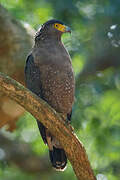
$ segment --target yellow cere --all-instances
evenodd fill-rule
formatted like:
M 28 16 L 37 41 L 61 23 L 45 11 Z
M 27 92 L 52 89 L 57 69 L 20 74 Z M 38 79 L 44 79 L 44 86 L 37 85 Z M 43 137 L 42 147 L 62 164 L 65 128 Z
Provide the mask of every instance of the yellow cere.
M 66 28 L 66 26 L 58 23 L 55 23 L 54 25 L 54 29 L 55 28 L 60 31 L 63 32 L 65 32 Z

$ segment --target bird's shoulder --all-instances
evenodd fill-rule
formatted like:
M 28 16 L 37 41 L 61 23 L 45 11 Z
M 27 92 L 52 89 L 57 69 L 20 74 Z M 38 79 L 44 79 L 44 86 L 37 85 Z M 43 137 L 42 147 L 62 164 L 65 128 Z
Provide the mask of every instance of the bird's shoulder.
M 25 75 L 29 69 L 29 65 L 30 67 L 33 63 L 34 65 L 34 59 L 32 53 L 30 53 L 27 57 L 25 67 Z
M 37 73 L 38 75 L 39 71 L 39 70 L 34 61 L 34 57 L 32 53 L 32 51 L 27 57 L 26 61 L 25 70 L 25 75 L 26 77 L 31 75 L 31 76 Z
M 32 91 L 38 95 L 42 92 L 40 92 L 41 86 L 41 79 L 40 70 L 36 65 L 34 62 L 34 58 L 32 54 L 33 53 L 30 53 L 27 58 L 25 68 L 25 80 L 27 88 L 28 88 Z

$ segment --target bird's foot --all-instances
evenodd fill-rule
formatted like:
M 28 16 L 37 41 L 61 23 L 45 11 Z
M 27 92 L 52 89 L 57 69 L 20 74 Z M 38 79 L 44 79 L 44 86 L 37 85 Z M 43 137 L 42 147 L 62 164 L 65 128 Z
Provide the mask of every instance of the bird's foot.
M 67 119 L 66 119 L 65 123 L 69 129 L 70 129 L 73 133 L 74 129 L 70 123 L 71 122 Z
M 74 129 L 71 125 L 70 122 L 70 120 L 68 120 L 65 114 L 61 113 L 58 114 L 62 117 L 62 118 L 65 123 L 65 127 L 66 125 L 73 133 Z

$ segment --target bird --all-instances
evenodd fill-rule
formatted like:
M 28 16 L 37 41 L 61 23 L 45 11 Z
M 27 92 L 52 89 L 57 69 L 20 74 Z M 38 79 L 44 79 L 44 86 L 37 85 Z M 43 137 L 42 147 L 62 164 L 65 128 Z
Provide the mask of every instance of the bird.
M 73 70 L 70 56 L 68 52 L 65 48 L 62 42 L 61 38 L 64 33 L 71 33 L 71 29 L 62 22 L 55 19 L 51 19 L 44 23 L 38 30 L 35 35 L 35 42 L 33 47 L 27 58 L 25 68 L 25 77 L 26 87 L 30 90 L 49 104 L 56 112 L 61 114 L 65 122 L 70 122 L 72 113 L 72 107 L 74 103 L 75 81 L 74 74 Z M 44 143 L 48 145 L 49 151 L 49 155 L 52 167 L 59 171 L 65 171 L 67 164 L 67 158 L 66 154 L 64 150 L 61 146 L 59 142 L 49 131 L 41 122 L 37 120 L 38 127 Z

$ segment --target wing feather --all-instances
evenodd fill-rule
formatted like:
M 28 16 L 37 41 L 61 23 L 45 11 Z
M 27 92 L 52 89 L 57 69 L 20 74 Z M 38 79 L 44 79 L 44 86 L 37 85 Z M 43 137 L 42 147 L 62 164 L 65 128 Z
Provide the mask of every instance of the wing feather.
M 31 54 L 29 55 L 28 56 L 26 61 L 25 72 L 25 79 L 27 88 L 31 90 L 31 91 L 37 95 L 42 98 L 42 86 L 40 73 L 40 69 L 36 66 L 34 62 L 34 58 L 32 54 Z M 46 129 L 43 125 L 42 123 L 37 120 L 37 122 L 42 138 L 45 144 L 46 142 L 47 144 L 46 135 Z

